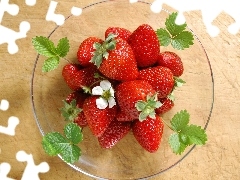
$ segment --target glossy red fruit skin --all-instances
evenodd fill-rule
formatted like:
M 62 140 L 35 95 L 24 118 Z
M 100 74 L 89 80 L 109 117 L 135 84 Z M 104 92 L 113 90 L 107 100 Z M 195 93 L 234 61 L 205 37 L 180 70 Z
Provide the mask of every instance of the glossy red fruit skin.
M 133 134 L 136 139 L 141 146 L 146 150 L 151 153 L 152 153 L 156 152 L 159 148 L 161 141 L 162 136 L 164 127 L 161 117 L 157 116 L 156 119 L 148 118 L 142 122 L 141 122 L 137 120 L 133 122 L 132 128 Z
M 174 106 L 174 102 L 168 98 L 162 98 L 163 99 L 160 99 L 161 104 L 162 102 L 162 106 L 156 109 L 155 110 L 156 114 L 161 115 L 171 110 Z
M 174 86 L 174 77 L 172 72 L 169 68 L 161 66 L 154 66 L 156 67 L 151 67 L 144 69 L 140 70 L 139 73 L 138 79 L 147 81 L 153 88 L 154 90 L 158 92 L 158 98 L 164 98 L 168 96 L 171 92 Z
M 131 121 L 139 118 L 139 114 L 140 112 L 136 109 L 135 104 L 138 102 L 136 101 L 142 100 L 146 101 L 146 99 L 147 95 L 154 94 L 155 92 L 153 88 L 147 81 L 141 80 L 133 80 L 135 81 L 131 81 L 123 82 L 117 86 L 115 91 L 116 99 L 122 113 L 126 114 L 127 116 L 125 120 L 120 118 L 117 114 L 117 116 L 116 118 L 121 121 Z
M 80 65 L 85 67 L 93 64 L 93 63 L 89 61 L 91 60 L 93 56 L 93 52 L 95 51 L 93 44 L 94 46 L 94 43 L 103 43 L 103 40 L 99 38 L 95 37 L 89 37 L 83 41 L 82 42 L 79 47 L 77 53 L 77 58 L 80 64 Z
M 101 147 L 104 148 L 111 148 L 117 144 L 121 139 L 127 135 L 127 134 L 131 129 L 131 122 L 122 122 L 115 120 L 113 120 L 110 124 L 106 130 L 103 134 L 102 136 L 98 137 L 98 141 Z
M 173 75 L 178 77 L 182 75 L 184 70 L 184 68 L 183 63 L 181 59 L 176 53 L 168 51 L 166 51 L 161 53 L 160 54 L 157 62 L 158 64 L 158 65 L 162 66 L 167 67 L 172 71 Z
M 88 124 L 88 126 L 93 134 L 94 136 L 99 137 L 104 133 L 109 125 L 114 119 L 116 115 L 116 106 L 115 106 L 111 108 L 107 107 L 106 109 L 98 109 L 96 103 L 97 98 L 100 98 L 97 96 L 91 96 L 85 99 L 83 106 L 83 111 L 87 120 Z
M 117 35 L 117 37 L 127 41 L 130 35 L 132 34 L 131 31 L 130 31 L 127 29 L 119 27 L 109 27 L 105 32 L 105 38 L 107 38 L 110 33 Z
M 154 30 L 150 25 L 146 24 L 142 24 L 132 33 L 128 39 L 128 42 L 132 48 L 138 65 L 138 67 L 148 67 L 152 66 L 157 62 L 159 54 L 160 54 L 160 44 L 156 34 Z
M 130 46 L 126 41 L 120 38 L 116 38 L 116 46 L 114 50 L 109 51 L 109 55 L 107 59 L 103 59 L 103 60 L 99 68 L 99 71 L 108 78 L 120 81 L 126 81 L 135 80 L 139 74 L 138 71 L 136 60 L 131 47 Z
M 66 102 L 70 103 L 71 101 L 75 99 L 77 104 L 77 107 L 81 109 L 82 109 L 83 105 L 83 104 L 85 100 L 88 96 L 87 94 L 80 91 L 73 91 L 75 92 L 71 92 L 68 96 L 67 95 Z M 85 116 L 83 112 L 84 111 L 81 111 L 78 116 L 74 119 L 74 123 L 78 124 L 81 127 L 86 127 L 87 125 L 87 121 Z
M 99 72 L 95 66 L 93 65 L 92 65 L 88 67 L 82 67 L 78 64 L 68 64 L 63 67 L 62 74 L 63 78 L 68 86 L 71 90 L 76 91 L 82 90 L 82 87 L 85 86 L 89 87 L 91 85 L 99 79 L 94 78 L 94 73 L 98 73 Z

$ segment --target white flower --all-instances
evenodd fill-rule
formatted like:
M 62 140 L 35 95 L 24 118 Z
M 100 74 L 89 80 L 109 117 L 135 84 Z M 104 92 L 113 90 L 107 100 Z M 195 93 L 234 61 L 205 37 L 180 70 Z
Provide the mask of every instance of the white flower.
M 108 105 L 110 109 L 111 108 L 116 105 L 116 102 L 114 98 L 114 91 L 112 87 L 110 82 L 108 80 L 104 80 L 100 82 L 100 86 L 97 86 L 92 89 L 92 95 L 98 95 L 102 96 L 100 97 L 96 100 L 96 104 L 99 109 L 104 109 L 108 107 Z

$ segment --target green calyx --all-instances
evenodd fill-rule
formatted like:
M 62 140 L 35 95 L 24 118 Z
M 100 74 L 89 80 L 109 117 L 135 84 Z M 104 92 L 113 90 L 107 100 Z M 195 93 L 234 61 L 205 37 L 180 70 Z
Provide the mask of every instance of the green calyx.
M 109 52 L 107 51 L 114 50 L 116 46 L 116 42 L 115 37 L 117 36 L 113 34 L 109 34 L 109 35 L 106 39 L 102 44 L 100 43 L 94 43 L 94 48 L 95 50 L 93 54 L 94 54 L 94 55 L 90 61 L 91 62 L 93 63 L 99 68 L 102 62 L 103 58 L 108 59 L 109 53 Z
M 135 104 L 135 106 L 137 109 L 137 110 L 141 112 L 139 116 L 139 121 L 141 121 L 141 122 L 145 120 L 148 116 L 153 119 L 157 118 L 156 117 L 155 109 L 161 107 L 162 105 L 162 104 L 159 100 L 158 102 L 157 93 L 152 96 L 151 95 L 147 95 L 147 97 L 146 101 L 140 100 Z
M 64 103 L 64 107 L 60 109 L 62 115 L 65 119 L 67 121 L 74 121 L 74 120 L 79 114 L 82 110 L 82 109 L 77 107 L 77 104 L 75 99 L 73 100 L 69 103 L 64 100 L 63 103 Z

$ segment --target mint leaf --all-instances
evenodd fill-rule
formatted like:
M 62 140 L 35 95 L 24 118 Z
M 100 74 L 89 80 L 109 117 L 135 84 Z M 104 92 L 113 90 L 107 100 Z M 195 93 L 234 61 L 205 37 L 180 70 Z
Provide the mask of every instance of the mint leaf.
M 179 34 L 172 38 L 171 44 L 173 47 L 174 48 L 180 50 L 184 50 L 185 48 L 189 48 L 191 44 L 192 45 L 193 45 L 193 41 L 194 39 L 192 33 L 187 31 L 184 31 L 180 33 Z
M 69 123 L 66 127 L 65 125 L 64 132 L 65 134 L 67 139 L 71 141 L 72 143 L 76 144 L 80 143 L 83 139 L 83 135 L 81 131 L 81 129 L 77 124 L 73 123 Z
M 69 163 L 73 163 L 77 161 L 78 161 L 79 157 L 81 154 L 81 150 L 77 145 L 78 143 L 82 141 L 83 136 L 81 130 L 82 129 L 72 122 L 65 125 L 64 130 L 64 135 L 63 135 L 58 132 L 52 132 L 45 135 L 44 136 L 42 140 L 42 145 L 44 150 L 48 155 L 53 156 L 60 154 L 65 162 Z
M 186 23 L 182 24 L 183 25 L 178 25 L 175 23 L 176 19 L 178 13 L 177 12 L 173 12 L 173 13 L 169 15 L 169 16 L 166 20 L 165 24 L 166 28 L 172 36 L 176 36 L 177 35 L 186 29 L 187 25 Z
M 55 56 L 51 57 L 45 60 L 43 65 L 42 68 L 42 72 L 48 72 L 52 70 L 56 69 L 59 64 L 60 60 L 58 56 Z
M 64 57 L 66 56 L 69 51 L 70 48 L 69 41 L 66 37 L 61 39 L 60 39 L 57 46 L 56 50 L 59 56 L 63 58 Z
M 167 46 L 170 44 L 171 44 L 173 48 L 180 50 L 184 50 L 185 48 L 189 48 L 193 43 L 194 37 L 192 33 L 186 30 L 187 24 L 185 23 L 182 25 L 178 25 L 175 23 L 177 15 L 177 13 L 173 13 L 169 15 L 170 16 L 166 19 L 165 26 L 167 27 L 163 28 L 157 29 L 156 33 L 158 38 L 161 45 L 162 46 Z
M 170 122 L 171 123 L 171 127 L 170 127 L 174 132 L 169 138 L 169 143 L 174 153 L 178 154 L 182 154 L 186 148 L 186 147 L 194 144 L 195 145 L 203 145 L 205 144 L 207 140 L 207 136 L 205 130 L 200 127 L 201 126 L 193 125 L 189 125 L 189 121 L 190 117 L 189 113 L 185 110 L 182 110 L 174 115 L 174 116 Z
M 190 115 L 189 114 L 186 110 L 183 110 L 175 114 L 170 123 L 171 123 L 173 129 L 177 132 L 181 131 L 182 129 L 186 127 L 189 122 Z
M 81 155 L 81 149 L 77 146 L 73 144 L 74 145 L 70 144 L 67 144 L 62 150 L 60 154 L 65 162 L 73 164 L 71 163 L 73 163 L 79 160 L 79 158 Z
M 171 42 L 171 37 L 169 33 L 166 29 L 160 28 L 161 29 L 157 29 L 157 36 L 160 42 L 161 46 L 165 46 L 165 47 L 169 45 Z
M 57 52 L 55 48 L 54 43 L 51 41 L 46 37 L 40 36 L 38 36 L 32 39 L 32 43 L 36 51 L 41 55 L 48 57 L 52 57 L 56 55 L 57 53 Z
M 67 139 L 62 135 L 58 132 L 51 132 L 53 133 L 49 133 L 44 136 L 42 140 L 42 144 L 43 148 L 48 155 L 53 156 L 54 156 L 60 153 L 62 148 L 63 145 L 64 147 L 64 144 L 68 143 Z

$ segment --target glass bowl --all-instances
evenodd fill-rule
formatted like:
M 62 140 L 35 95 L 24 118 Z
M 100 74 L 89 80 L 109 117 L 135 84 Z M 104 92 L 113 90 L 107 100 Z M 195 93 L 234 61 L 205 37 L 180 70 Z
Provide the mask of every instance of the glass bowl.
M 91 177 L 101 179 L 138 179 L 150 177 L 161 174 L 173 167 L 186 157 L 193 150 L 195 146 L 188 147 L 182 155 L 175 155 L 172 151 L 168 143 L 168 138 L 172 131 L 165 126 L 163 136 L 159 150 L 155 153 L 150 153 L 143 149 L 136 141 L 131 132 L 116 145 L 110 149 L 102 149 L 88 128 L 83 128 L 84 140 L 80 144 L 82 154 L 78 162 L 68 165 L 76 170 Z M 140 25 L 145 23 L 150 25 L 155 29 L 163 27 L 166 19 L 169 15 L 167 11 L 163 9 L 160 13 L 153 13 L 150 8 L 151 4 L 146 2 L 140 1 L 131 4 L 126 0 L 107 0 L 84 7 L 81 16 L 74 16 L 70 15 L 62 26 L 57 26 L 49 33 L 49 38 L 56 42 L 63 37 L 68 37 L 71 49 L 66 58 L 73 62 L 77 62 L 76 57 L 77 50 L 81 42 L 89 36 L 95 36 L 104 38 L 104 33 L 107 28 L 111 26 L 115 26 L 124 27 L 132 31 Z M 185 71 L 181 77 L 187 82 L 181 88 L 177 88 L 175 92 L 175 106 L 168 112 L 163 117 L 168 123 L 175 113 L 185 109 L 190 113 L 190 122 L 201 126 L 206 129 L 209 122 L 213 106 L 214 96 L 214 84 L 212 71 L 209 59 L 202 44 L 196 35 L 194 35 L 194 44 L 188 49 L 182 51 L 173 49 L 172 47 L 161 47 L 162 52 L 167 50 L 176 52 L 182 59 Z M 36 121 L 42 135 L 50 132 L 57 131 L 62 132 L 65 122 L 59 111 L 63 104 L 62 102 L 71 91 L 67 86 L 62 77 L 61 72 L 62 68 L 67 62 L 61 60 L 59 66 L 56 70 L 46 73 L 42 73 L 41 69 L 45 58 L 38 55 L 35 62 L 32 76 L 31 91 L 33 109 Z

